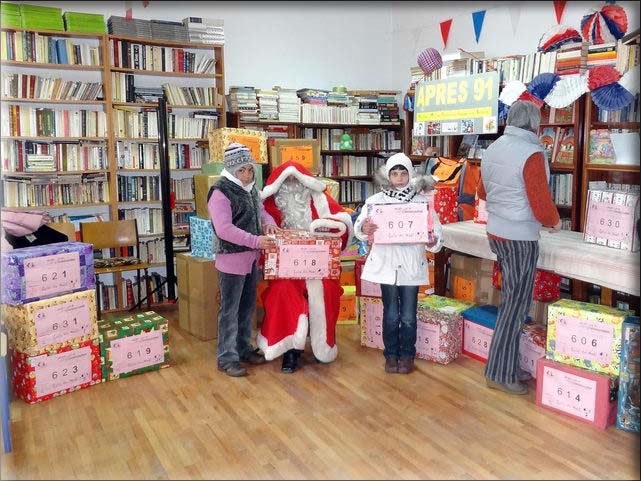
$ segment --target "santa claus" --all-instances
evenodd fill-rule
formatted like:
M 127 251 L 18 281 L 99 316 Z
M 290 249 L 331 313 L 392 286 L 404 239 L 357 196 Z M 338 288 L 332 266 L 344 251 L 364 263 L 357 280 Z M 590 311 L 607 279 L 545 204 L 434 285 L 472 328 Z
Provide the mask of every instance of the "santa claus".
M 317 361 L 327 363 L 333 361 L 337 355 L 335 329 L 339 311 L 339 303 L 343 290 L 337 279 L 277 279 L 271 280 L 263 295 L 265 316 L 256 342 L 269 361 L 283 354 L 282 372 L 294 372 L 299 366 L 298 360 L 304 349 L 309 330 L 312 351 Z M 353 224 L 350 216 L 326 191 L 326 185 L 298 163 L 289 161 L 272 171 L 262 192 L 265 210 L 273 217 L 278 227 L 285 229 L 300 229 L 342 238 L 342 249 L 350 242 L 353 235 Z

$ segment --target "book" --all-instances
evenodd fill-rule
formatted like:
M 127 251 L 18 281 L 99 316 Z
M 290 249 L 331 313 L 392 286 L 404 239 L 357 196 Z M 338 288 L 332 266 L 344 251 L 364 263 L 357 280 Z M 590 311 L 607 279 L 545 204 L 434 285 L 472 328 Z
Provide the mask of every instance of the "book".
M 554 162 L 562 164 L 573 164 L 574 162 L 575 136 L 573 127 L 562 127 L 559 132 L 559 142 L 556 155 L 554 158 Z
M 546 158 L 547 161 L 550 162 L 556 157 L 557 152 L 557 148 L 558 128 L 554 127 L 546 126 L 548 127 L 540 127 L 539 138 L 545 150 Z
M 610 136 L 610 132 L 609 129 L 594 129 L 590 131 L 588 155 L 588 162 L 592 164 L 614 164 L 616 160 L 614 149 Z

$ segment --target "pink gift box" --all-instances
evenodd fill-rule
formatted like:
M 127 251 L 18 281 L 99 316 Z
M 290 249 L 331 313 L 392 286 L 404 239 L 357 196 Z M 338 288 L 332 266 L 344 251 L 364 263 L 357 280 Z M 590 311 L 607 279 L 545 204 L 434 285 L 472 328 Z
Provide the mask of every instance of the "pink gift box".
M 458 358 L 462 350 L 463 326 L 463 318 L 458 314 L 444 312 L 422 305 L 419 300 L 417 315 L 417 330 L 416 357 L 441 364 L 448 364 Z
M 522 330 L 519 341 L 519 367 L 529 373 L 536 379 L 537 364 L 538 358 L 545 357 L 546 351 L 546 327 L 535 324 L 524 324 Z
M 360 297 L 361 344 L 362 346 L 380 349 L 385 349 L 382 338 L 383 306 L 381 298 L 364 297 Z
M 616 415 L 616 395 L 618 387 L 618 378 L 563 364 L 540 357 L 537 364 L 536 404 L 540 406 L 603 429 L 615 423 Z
M 382 296 L 380 284 L 361 279 L 361 275 L 366 261 L 366 257 L 362 258 L 355 259 L 354 269 L 355 273 L 356 285 L 356 294 L 357 296 L 382 298 Z

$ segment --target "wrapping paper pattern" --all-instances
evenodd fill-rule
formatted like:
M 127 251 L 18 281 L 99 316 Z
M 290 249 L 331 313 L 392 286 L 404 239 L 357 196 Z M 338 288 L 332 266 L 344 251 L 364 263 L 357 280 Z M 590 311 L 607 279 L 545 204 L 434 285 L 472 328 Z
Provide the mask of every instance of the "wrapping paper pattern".
M 37 381 L 35 371 L 35 366 L 40 356 L 30 356 L 27 354 L 13 349 L 11 354 L 12 376 L 12 382 L 15 395 L 29 404 L 40 402 L 74 391 L 88 387 L 102 382 L 101 362 L 99 339 L 95 338 L 87 340 L 48 351 L 42 355 L 51 356 L 83 348 L 89 347 L 91 352 L 91 381 L 77 385 L 77 386 L 41 396 L 37 397 L 36 388 Z
M 91 244 L 79 242 L 63 242 L 53 244 L 16 249 L 1 254 L 2 281 L 2 303 L 14 305 L 22 304 L 52 297 L 62 294 L 95 288 L 93 248 Z M 68 253 L 78 253 L 79 259 L 80 281 L 76 287 L 49 292 L 45 295 L 28 297 L 25 276 L 25 263 L 32 259 Z
M 458 222 L 458 201 L 457 188 L 448 186 L 437 186 L 434 192 L 434 209 L 437 214 L 441 224 L 446 224 L 456 222 Z
M 2 305 L 2 317 L 7 325 L 10 342 L 13 348 L 30 356 L 37 355 L 98 337 L 95 296 L 95 290 L 86 290 L 16 306 Z M 89 311 L 90 331 L 83 335 L 77 336 L 66 336 L 66 340 L 42 346 L 38 345 L 36 322 L 36 317 L 46 309 L 56 306 L 64 306 L 78 301 L 85 301 Z M 59 331 L 64 331 L 63 326 L 57 327 Z
M 326 186 L 327 192 L 334 200 L 339 201 L 340 189 L 340 183 L 332 179 L 323 177 L 318 177 Z
M 611 376 L 619 376 L 619 371 L 621 355 L 622 325 L 628 313 L 610 307 L 577 301 L 562 299 L 548 306 L 547 347 L 546 358 Z M 585 355 L 577 357 L 559 352 L 557 344 L 559 322 L 562 317 L 574 318 L 586 321 L 594 326 L 602 325 L 604 331 L 611 331 L 612 335 L 607 344 L 604 348 L 610 352 L 597 352 L 597 354 L 609 354 L 610 362 L 591 359 L 587 359 Z M 586 348 L 590 350 L 592 337 L 589 330 L 585 329 L 578 334 L 578 338 L 587 337 Z
M 560 288 L 561 276 L 557 274 L 539 269 L 536 270 L 533 293 L 532 299 L 536 301 L 549 302 L 553 302 L 560 299 Z M 496 289 L 501 290 L 502 278 L 500 267 L 498 262 L 494 261 L 492 279 L 493 285 Z
M 276 242 L 276 246 L 263 251 L 264 267 L 264 279 L 266 280 L 278 278 L 279 264 L 279 247 L 285 245 L 311 245 L 324 244 L 329 245 L 330 262 L 329 273 L 326 279 L 339 279 L 341 271 L 340 254 L 341 256 L 341 239 L 337 237 L 321 236 L 311 234 L 307 231 L 297 230 L 283 230 L 275 235 Z
M 628 318 L 624 323 L 622 329 L 622 342 L 621 361 L 619 381 L 618 404 L 616 426 L 621 429 L 639 433 L 640 429 L 640 411 L 639 386 L 641 382 L 639 369 L 640 361 L 640 334 L 639 317 L 634 318 Z
M 218 249 L 219 242 L 214 233 L 213 227 L 210 220 L 192 216 L 190 219 L 190 228 L 191 250 L 192 256 L 210 259 L 215 259 L 215 253 Z
M 430 299 L 438 296 L 427 296 L 426 298 L 419 300 L 417 312 L 417 348 L 416 357 L 442 364 L 447 364 L 457 359 L 462 351 L 463 327 L 463 319 L 459 312 L 453 313 L 446 310 L 445 312 L 432 306 L 441 304 L 441 300 L 434 301 Z M 428 325 L 436 326 L 438 330 L 438 344 L 430 349 L 428 340 Z M 458 308 L 454 305 L 449 307 Z
M 545 357 L 546 349 L 546 328 L 540 325 L 528 323 L 529 324 L 523 324 L 521 334 L 519 340 L 519 364 L 520 368 L 530 373 L 536 379 L 536 370 L 538 359 Z
M 545 348 L 547 343 L 547 332 L 546 327 L 536 324 L 527 323 L 522 325 L 522 331 L 525 335 L 529 342 L 541 348 Z
M 382 299 L 370 297 L 359 297 L 361 329 L 361 345 L 367 347 L 379 349 L 384 349 L 382 337 L 382 328 L 383 310 Z
M 257 144 L 259 153 L 258 159 L 252 151 L 256 163 L 264 164 L 268 163 L 267 144 L 267 134 L 263 131 L 235 128 L 224 127 L 210 130 L 208 136 L 209 141 L 211 162 L 224 162 L 224 152 L 226 147 L 233 142 L 238 142 L 246 146 L 252 150 L 253 144 Z M 253 140 L 251 142 L 243 141 L 242 136 Z
M 157 370 L 162 368 L 169 367 L 169 328 L 167 320 L 153 311 L 146 311 L 146 312 L 116 317 L 102 320 L 98 322 L 98 328 L 100 335 L 100 354 L 103 360 L 102 369 L 102 378 L 106 381 L 113 380 L 123 377 L 129 377 L 140 373 Z M 111 343 L 116 340 L 126 337 L 135 336 L 148 331 L 159 330 L 162 332 L 164 359 L 162 363 L 157 364 L 133 370 L 125 373 L 115 374 L 113 371 L 111 351 Z

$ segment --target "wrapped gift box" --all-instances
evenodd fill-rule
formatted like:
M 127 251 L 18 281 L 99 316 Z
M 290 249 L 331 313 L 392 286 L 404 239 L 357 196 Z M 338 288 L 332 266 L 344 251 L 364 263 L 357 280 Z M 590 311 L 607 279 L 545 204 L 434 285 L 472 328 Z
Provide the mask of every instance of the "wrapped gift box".
M 434 209 L 438 216 L 440 223 L 443 224 L 458 222 L 458 196 L 456 187 L 448 186 L 442 186 L 437 184 L 434 194 Z
M 560 288 L 561 276 L 552 272 L 536 269 L 534 284 L 533 295 L 532 299 L 537 301 L 548 302 L 554 302 L 560 298 Z M 492 283 L 495 288 L 501 290 L 502 276 L 499 263 L 495 261 L 493 266 Z
M 343 286 L 343 293 L 340 298 L 339 313 L 337 324 L 358 324 L 358 312 L 355 286 Z
M 295 230 L 283 230 L 275 235 L 276 246 L 264 251 L 264 276 L 265 280 L 281 278 L 316 279 L 339 279 L 341 270 L 340 258 L 341 248 L 341 240 L 337 237 L 322 236 L 305 231 Z M 289 250 L 288 263 L 281 263 L 281 250 Z M 319 262 L 316 256 L 324 256 L 328 256 L 327 263 Z M 311 250 L 319 251 L 311 255 Z M 302 246 L 310 246 L 308 249 Z M 315 249 L 311 248 L 316 245 Z
M 417 330 L 416 357 L 432 361 L 441 364 L 447 364 L 458 358 L 462 350 L 463 330 L 463 319 L 460 314 L 470 307 L 471 303 L 463 302 L 435 295 L 431 295 L 419 300 L 417 310 Z
M 95 288 L 93 248 L 91 244 L 79 242 L 62 242 L 53 244 L 16 249 L 2 253 L 2 303 L 14 305 L 23 304 L 64 294 Z
M 340 191 L 340 183 L 332 179 L 323 177 L 318 178 L 325 183 L 326 187 L 326 191 L 334 200 L 339 201 Z
M 562 299 L 548 306 L 547 347 L 546 357 L 562 363 L 576 366 L 612 376 L 619 376 L 622 325 L 628 314 L 624 312 L 611 307 L 575 301 Z
M 639 250 L 639 239 L 636 224 L 639 218 L 639 192 L 629 192 L 609 190 L 588 190 L 588 202 L 585 215 L 584 241 L 618 249 L 631 251 L 635 252 Z
M 639 317 L 630 317 L 625 320 L 622 327 L 622 338 L 621 361 L 619 379 L 618 404 L 616 426 L 621 429 L 638 433 L 640 431 L 639 394 L 639 387 L 641 383 L 640 376 L 640 334 Z
M 105 381 L 112 380 L 162 368 L 169 366 L 169 345 L 168 320 L 152 311 L 105 319 L 98 322 L 100 336 L 100 353 L 103 359 L 102 376 Z
M 353 286 L 355 289 L 356 283 L 354 267 L 354 264 L 351 260 L 346 262 L 342 262 L 342 268 L 339 280 L 341 286 Z
M 361 330 L 361 345 L 367 347 L 380 349 L 384 349 L 382 335 L 383 307 L 381 298 L 365 297 L 359 297 Z
M 31 404 L 39 402 L 102 382 L 101 361 L 99 338 L 83 340 L 79 343 L 60 347 L 36 356 L 32 356 L 13 349 L 11 356 L 13 389 L 16 396 Z
M 487 362 L 490 346 L 496 323 L 497 315 L 498 311 L 497 307 L 490 305 L 472 307 L 462 312 L 463 320 L 463 343 L 462 352 L 471 357 L 483 362 Z
M 321 169 L 321 164 L 320 143 L 318 139 L 289 139 L 275 138 L 270 140 L 269 151 L 269 162 L 272 170 L 284 163 L 289 161 L 293 161 L 297 162 L 314 174 L 319 174 Z
M 209 131 L 208 139 L 209 137 L 210 157 L 212 162 L 224 162 L 224 152 L 226 148 L 230 143 L 237 142 L 244 145 L 249 148 L 255 161 L 261 164 L 268 163 L 267 146 L 267 134 L 263 131 L 236 128 L 222 127 L 224 128 L 213 129 Z
M 487 224 L 488 217 L 488 213 L 486 207 L 486 201 L 485 201 L 477 197 L 475 199 L 475 206 L 473 222 L 481 224 Z
M 529 373 L 536 379 L 537 363 L 538 359 L 545 357 L 546 351 L 546 327 L 532 323 L 523 324 L 519 342 L 519 367 Z
M 196 216 L 202 219 L 210 220 L 207 202 L 207 197 L 211 186 L 220 179 L 220 175 L 197 174 L 193 176 L 195 189 Z
M 217 252 L 219 243 L 218 238 L 215 236 L 212 224 L 210 220 L 192 216 L 190 219 L 191 254 L 195 257 L 199 257 L 207 259 L 215 259 L 215 252 Z
M 545 358 L 540 358 L 537 363 L 536 390 L 536 404 L 543 407 L 604 429 L 613 424 L 616 416 L 616 401 L 618 378 L 601 374 L 555 362 Z
M 53 350 L 73 344 L 77 344 L 90 339 L 97 338 L 98 334 L 96 320 L 95 290 L 86 290 L 16 306 L 8 305 L 2 305 L 3 319 L 7 325 L 10 341 L 14 349 L 31 356 L 35 356 Z

